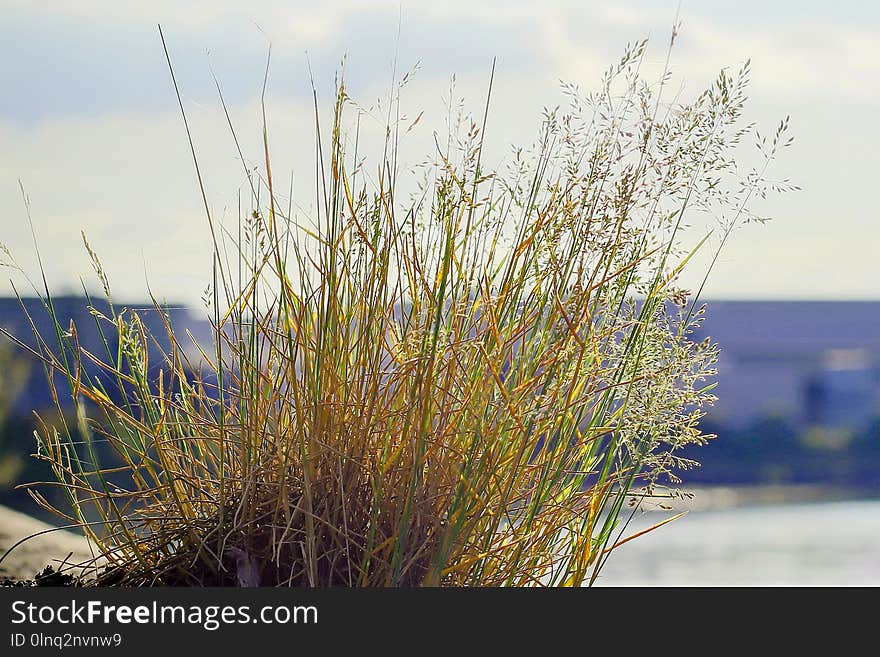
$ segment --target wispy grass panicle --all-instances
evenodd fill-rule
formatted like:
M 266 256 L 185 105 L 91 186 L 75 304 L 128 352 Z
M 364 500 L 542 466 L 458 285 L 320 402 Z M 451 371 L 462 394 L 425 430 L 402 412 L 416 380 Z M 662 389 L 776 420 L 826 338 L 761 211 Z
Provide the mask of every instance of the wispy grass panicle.
M 150 334 L 136 312 L 111 306 L 111 315 L 94 314 L 108 350 L 96 355 L 78 346 L 76 327 L 59 327 L 56 346 L 34 336 L 51 381 L 66 381 L 79 409 L 78 426 L 44 426 L 41 445 L 72 505 L 65 517 L 82 523 L 112 567 L 99 582 L 132 584 L 248 584 L 310 586 L 478 585 L 482 586 L 580 585 L 593 582 L 611 551 L 626 539 L 627 500 L 673 486 L 692 462 L 678 457 L 681 447 L 706 442 L 698 423 L 711 396 L 717 345 L 692 339 L 705 311 L 677 281 L 710 234 L 689 228 L 693 215 L 709 214 L 721 222 L 722 244 L 735 226 L 754 217 L 747 204 L 766 191 L 765 167 L 785 141 L 780 132 L 754 173 L 741 173 L 734 152 L 752 128 L 741 124 L 749 68 L 721 73 L 712 86 L 689 103 L 665 100 L 668 70 L 656 82 L 642 79 L 646 42 L 639 42 L 606 72 L 598 92 L 588 95 L 566 84 L 567 108 L 546 111 L 533 146 L 517 149 L 504 167 L 490 171 L 483 153 L 484 134 L 491 125 L 491 93 L 479 120 L 462 119 L 421 168 L 416 193 L 401 192 L 398 152 L 406 131 L 389 108 L 385 143 L 372 153 L 359 139 L 360 118 L 340 78 L 330 125 L 315 124 L 319 172 L 313 217 L 295 219 L 272 173 L 265 104 L 261 169 L 247 172 L 251 199 L 237 227 L 221 230 L 208 215 L 215 252 L 210 302 L 215 344 L 195 344 L 166 320 L 161 340 Z M 121 464 L 101 464 L 90 446 L 97 437 L 110 443 Z M 108 296 L 109 284 L 92 249 L 86 244 Z

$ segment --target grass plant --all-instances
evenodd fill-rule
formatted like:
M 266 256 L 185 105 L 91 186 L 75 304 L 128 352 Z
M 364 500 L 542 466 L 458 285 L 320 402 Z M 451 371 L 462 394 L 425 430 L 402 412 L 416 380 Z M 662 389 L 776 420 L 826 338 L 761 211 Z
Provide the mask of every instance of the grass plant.
M 161 340 L 147 330 L 136 311 L 115 304 L 99 258 L 85 242 L 111 310 L 92 312 L 106 349 L 94 354 L 78 345 L 77 328 L 55 317 L 49 286 L 40 286 L 56 332 L 19 342 L 42 363 L 59 399 L 76 400 L 77 422 L 42 425 L 38 457 L 49 461 L 70 505 L 55 509 L 37 489 L 35 499 L 84 529 L 110 567 L 96 580 L 98 584 L 293 586 L 577 586 L 593 583 L 609 555 L 626 540 L 631 501 L 675 487 L 680 473 L 695 464 L 677 456 L 682 446 L 708 441 L 698 425 L 711 396 L 717 345 L 691 338 L 705 311 L 695 294 L 677 283 L 697 249 L 720 249 L 737 226 L 757 219 L 748 204 L 778 185 L 765 179 L 766 165 L 788 141 L 786 120 L 769 140 L 757 136 L 762 158 L 756 169 L 743 173 L 733 156 L 755 129 L 741 119 L 750 66 L 722 72 L 707 89 L 688 102 L 669 96 L 669 63 L 658 80 L 642 79 L 646 42 L 629 46 L 592 95 L 564 85 L 567 107 L 545 112 L 534 144 L 517 150 L 498 171 L 483 163 L 484 134 L 492 116 L 491 91 L 477 120 L 460 113 L 418 172 L 424 182 L 411 196 L 403 192 L 398 154 L 405 129 L 390 111 L 384 145 L 369 151 L 357 139 L 358 109 L 340 78 L 330 124 L 315 123 L 318 184 L 313 215 L 295 212 L 273 176 L 264 106 L 262 167 L 247 174 L 249 196 L 236 226 L 221 225 L 204 202 L 214 253 L 209 303 L 215 339 L 192 360 L 193 339 L 167 322 Z M 94 449 L 99 440 L 113 448 L 120 463 L 101 464 Z M 691 225 L 707 217 L 712 229 Z

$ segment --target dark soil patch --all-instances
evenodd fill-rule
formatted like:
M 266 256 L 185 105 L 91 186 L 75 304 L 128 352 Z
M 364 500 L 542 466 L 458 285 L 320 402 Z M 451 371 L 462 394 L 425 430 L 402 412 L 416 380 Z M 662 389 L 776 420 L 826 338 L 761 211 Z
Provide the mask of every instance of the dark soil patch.
M 52 587 L 72 587 L 80 585 L 78 580 L 72 575 L 56 570 L 51 566 L 47 566 L 42 572 L 36 574 L 33 579 L 19 579 L 7 576 L 0 578 L 0 587 L 41 587 L 45 586 Z

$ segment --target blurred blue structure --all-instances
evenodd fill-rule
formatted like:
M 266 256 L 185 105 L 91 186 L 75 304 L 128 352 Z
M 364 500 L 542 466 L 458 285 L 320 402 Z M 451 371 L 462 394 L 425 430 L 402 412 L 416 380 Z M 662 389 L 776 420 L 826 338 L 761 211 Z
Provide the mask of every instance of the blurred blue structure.
M 210 351 L 213 339 L 212 330 L 207 318 L 201 319 L 182 306 L 169 305 L 163 308 L 167 320 L 162 318 L 155 307 L 147 303 L 133 305 L 117 304 L 117 311 L 126 308 L 136 310 L 144 325 L 158 344 L 154 345 L 150 355 L 151 369 L 158 369 L 161 364 L 159 349 L 167 353 L 170 346 L 164 321 L 168 321 L 179 336 L 185 336 L 184 330 L 188 330 L 202 347 Z M 73 321 L 77 330 L 77 339 L 81 347 L 101 358 L 106 358 L 107 347 L 115 357 L 117 346 L 117 334 L 113 325 L 105 321 L 100 322 L 108 345 L 105 347 L 86 298 L 77 296 L 53 297 L 53 306 L 61 328 L 66 330 Z M 41 300 L 36 298 L 0 298 L 0 327 L 31 347 L 37 343 L 27 315 L 31 318 L 37 331 L 57 355 L 58 350 L 51 318 Z M 29 417 L 33 411 L 51 408 L 53 403 L 43 368 L 31 355 L 24 356 L 33 362 L 28 377 L 19 396 L 12 400 L 10 416 Z M 202 359 L 194 344 L 182 344 L 190 361 L 196 366 Z M 94 309 L 106 315 L 110 309 L 104 299 L 91 299 Z M 96 365 L 83 361 L 91 375 L 107 377 Z M 61 401 L 67 407 L 71 406 L 69 398 L 62 395 Z M 64 393 L 63 384 L 58 391 Z M 0 339 L 9 342 L 3 335 Z
M 699 340 L 707 336 L 721 345 L 717 393 L 719 400 L 707 416 L 714 424 L 740 429 L 760 417 L 783 417 L 799 430 L 813 425 L 860 431 L 880 410 L 880 302 L 740 301 L 709 301 L 705 322 L 696 335 Z
M 739 429 L 767 416 L 782 417 L 798 430 L 813 426 L 859 430 L 880 412 L 880 302 L 724 301 L 709 301 L 705 322 L 694 337 L 698 341 L 707 336 L 721 345 L 716 405 L 709 411 L 708 419 L 715 425 Z M 80 345 L 97 354 L 105 353 L 85 298 L 69 296 L 53 298 L 61 325 L 66 328 L 71 320 L 76 323 Z M 209 354 L 212 350 L 212 331 L 206 316 L 201 318 L 186 308 L 171 305 L 164 309 L 175 330 L 188 329 Z M 33 367 L 23 394 L 15 402 L 12 413 L 27 415 L 34 409 L 51 407 L 51 400 L 41 367 Z M 35 341 L 18 299 L 0 298 L 0 326 L 30 345 Z M 163 349 L 168 346 L 161 318 L 151 304 L 135 304 L 136 308 L 146 327 L 151 330 Z M 29 298 L 22 300 L 42 336 L 54 335 L 50 321 L 40 299 Z M 110 349 L 116 351 L 115 334 L 109 325 Z M 99 311 L 106 312 L 106 302 L 92 300 Z M 200 360 L 194 347 L 190 355 L 194 363 Z
M 691 483 L 719 484 L 776 483 L 827 483 L 880 489 L 880 303 L 765 301 L 709 301 L 705 321 L 692 337 L 699 342 L 707 337 L 721 345 L 716 392 L 719 400 L 704 419 L 704 430 L 719 437 L 703 447 L 690 446 L 680 454 L 704 465 L 682 474 Z M 54 406 L 43 368 L 34 363 L 22 393 L 14 401 L 4 426 L 0 426 L 0 452 L 26 454 L 33 450 L 33 410 L 44 411 Z M 74 321 L 80 345 L 100 357 L 107 357 L 86 299 L 79 297 L 55 297 L 54 304 L 62 328 Z M 200 317 L 184 307 L 169 305 L 161 311 L 180 337 L 188 330 L 207 353 L 214 353 L 213 331 L 205 313 Z M 164 365 L 160 352 L 169 348 L 162 314 L 149 304 L 136 304 L 133 308 L 157 341 L 150 353 L 151 375 Z M 0 326 L 30 345 L 36 341 L 18 299 L 0 299 Z M 49 317 L 39 298 L 22 300 L 38 331 L 48 340 L 55 334 Z M 43 480 L 51 474 L 39 470 L 43 462 L 27 461 L 29 470 L 22 480 Z M 116 353 L 116 329 L 104 321 L 112 361 Z M 195 369 L 203 360 L 194 345 L 181 344 Z M 90 376 L 100 376 L 110 385 L 109 375 L 86 361 Z M 72 408 L 65 384 L 58 382 L 65 410 Z M 201 374 L 208 393 L 217 382 L 209 371 Z M 107 314 L 107 302 L 95 301 L 97 311 Z M 0 497 L 13 504 L 10 490 Z M 107 385 L 109 395 L 118 394 L 115 386 Z

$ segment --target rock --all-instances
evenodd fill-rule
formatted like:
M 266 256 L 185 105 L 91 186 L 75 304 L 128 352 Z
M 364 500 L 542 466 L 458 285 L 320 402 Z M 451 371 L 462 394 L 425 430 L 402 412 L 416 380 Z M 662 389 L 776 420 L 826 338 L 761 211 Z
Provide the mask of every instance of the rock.
M 74 575 L 81 575 L 82 569 L 67 570 L 67 566 L 91 561 L 98 551 L 90 548 L 90 541 L 82 535 L 66 530 L 51 531 L 25 541 L 12 549 L 19 540 L 46 530 L 52 530 L 53 526 L 4 506 L 0 507 L 0 578 L 30 579 L 50 565 L 57 570 L 66 559 L 64 571 Z

